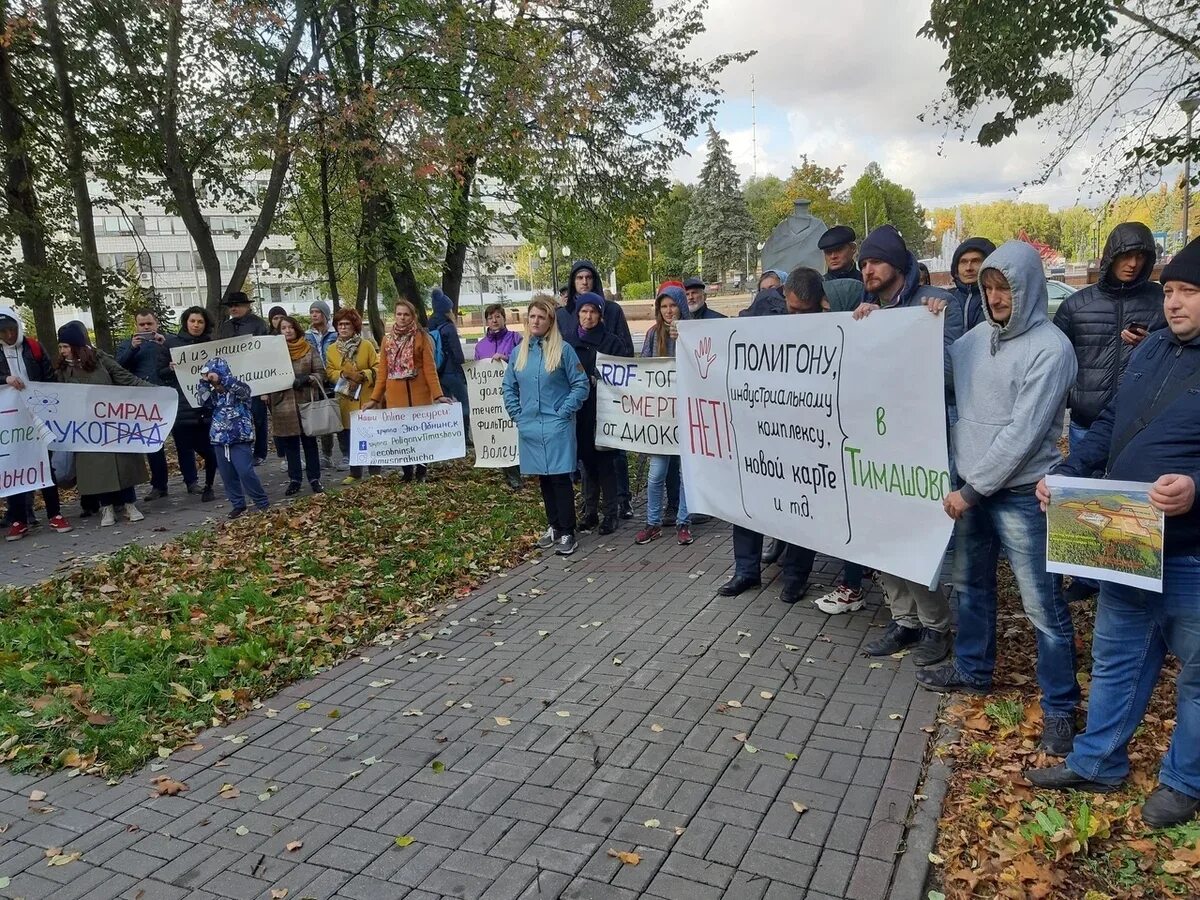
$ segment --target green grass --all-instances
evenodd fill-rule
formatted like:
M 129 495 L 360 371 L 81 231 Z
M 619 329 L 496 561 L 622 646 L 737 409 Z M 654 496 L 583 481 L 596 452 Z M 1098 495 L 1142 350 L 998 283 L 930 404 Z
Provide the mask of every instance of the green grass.
M 457 465 L 438 469 L 438 478 L 426 485 L 402 485 L 397 478 L 373 479 L 340 493 L 321 496 L 209 530 L 188 533 L 160 548 L 127 547 L 93 568 L 29 588 L 0 591 L 0 758 L 17 770 L 66 766 L 119 774 L 189 740 L 200 728 L 233 718 L 287 684 L 335 662 L 385 630 L 416 621 L 438 604 L 524 556 L 541 524 L 541 508 L 534 491 L 501 491 L 493 474 Z
M 1009 699 L 1001 699 L 987 704 L 983 710 L 990 720 L 1003 728 L 1014 729 L 1018 728 L 1024 719 L 1024 706 L 1019 700 Z

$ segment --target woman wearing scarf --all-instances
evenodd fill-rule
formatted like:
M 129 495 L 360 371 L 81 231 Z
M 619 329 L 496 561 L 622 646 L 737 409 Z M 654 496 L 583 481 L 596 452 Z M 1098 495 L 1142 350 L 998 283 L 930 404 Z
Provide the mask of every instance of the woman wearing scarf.
M 678 321 L 689 317 L 685 291 L 679 287 L 668 286 L 661 289 L 656 300 L 655 321 L 645 336 L 641 356 L 646 357 L 675 357 Z M 636 535 L 635 544 L 646 544 L 661 536 L 666 485 L 672 457 L 665 455 L 651 455 L 647 487 L 647 525 Z M 687 545 L 693 542 L 683 486 L 680 480 L 678 513 L 676 519 L 678 544 Z
M 376 366 L 375 383 L 370 400 L 363 404 L 362 409 L 384 408 L 388 409 L 426 406 L 436 402 L 454 402 L 444 395 L 438 376 L 432 341 L 424 330 L 419 327 L 416 308 L 408 300 L 399 299 L 396 303 L 392 327 L 384 339 Z M 425 465 L 403 466 L 404 480 L 425 481 L 427 469 Z
M 590 394 L 590 381 L 573 348 L 563 340 L 556 325 L 555 306 L 547 300 L 535 297 L 527 307 L 526 338 L 509 362 L 503 382 L 504 406 L 517 427 L 521 473 L 539 477 L 549 528 L 538 540 L 539 549 L 554 547 L 559 555 L 568 556 L 577 549 L 575 504 L 571 474 L 576 467 L 577 455 L 575 416 Z
M 593 387 L 587 399 L 576 417 L 576 434 L 578 454 L 585 471 L 583 520 L 579 524 L 580 530 L 588 531 L 599 526 L 600 535 L 610 535 L 616 530 L 618 518 L 617 450 L 596 447 L 595 439 L 597 400 L 594 386 L 598 380 L 597 355 L 621 356 L 624 348 L 623 341 L 606 328 L 603 319 L 605 300 L 600 294 L 588 292 L 576 295 L 577 332 L 569 341 L 576 351 Z
M 373 344 L 361 338 L 362 317 L 355 309 L 343 307 L 333 316 L 332 321 L 338 337 L 327 351 L 326 380 L 333 385 L 339 400 L 343 429 L 337 437 L 344 459 L 350 460 L 350 416 L 361 408 L 370 396 L 375 383 L 378 354 Z M 362 478 L 362 467 L 351 465 L 349 474 L 342 483 L 349 486 Z M 370 474 L 381 473 L 381 466 L 370 466 Z
M 316 437 L 304 434 L 299 409 L 300 404 L 319 398 L 325 375 L 325 369 L 317 353 L 305 338 L 303 330 L 295 319 L 285 315 L 280 321 L 280 334 L 285 338 L 292 363 L 294 376 L 293 387 L 269 395 L 265 398 L 271 414 L 272 430 L 284 451 L 289 479 L 285 495 L 294 495 L 301 490 L 301 479 L 306 469 L 312 493 L 321 493 L 323 489 L 320 479 L 320 456 Z M 303 449 L 304 469 L 300 464 Z
M 474 345 L 474 357 L 476 361 L 486 360 L 507 362 L 513 351 L 521 342 L 522 338 L 520 334 L 507 328 L 505 307 L 498 303 L 487 306 L 485 313 L 486 332 L 484 336 Z M 511 489 L 517 490 L 521 489 L 520 466 L 512 466 L 504 469 L 507 482 Z
M 114 526 L 117 513 L 124 514 L 131 523 L 141 521 L 145 516 L 135 507 L 135 487 L 149 479 L 145 456 L 133 453 L 81 452 L 75 454 L 77 486 L 80 494 L 96 499 L 102 511 L 102 527 Z M 55 365 L 55 379 L 65 383 L 92 385 L 112 385 L 154 387 L 151 383 L 135 376 L 119 365 L 114 358 L 91 345 L 85 326 L 77 321 L 71 321 L 58 330 L 59 358 Z
M 163 384 L 174 384 L 179 395 L 176 420 L 172 431 L 182 476 L 189 494 L 201 493 L 201 502 L 211 502 L 215 499 L 214 484 L 217 472 L 216 456 L 209 438 L 210 413 L 206 408 L 193 408 L 174 374 L 175 365 L 173 361 L 162 375 Z M 168 337 L 167 346 L 172 350 L 212 341 L 213 326 L 204 307 L 192 306 L 182 313 L 177 334 Z M 205 481 L 203 489 L 200 488 L 196 460 L 197 455 L 203 460 Z

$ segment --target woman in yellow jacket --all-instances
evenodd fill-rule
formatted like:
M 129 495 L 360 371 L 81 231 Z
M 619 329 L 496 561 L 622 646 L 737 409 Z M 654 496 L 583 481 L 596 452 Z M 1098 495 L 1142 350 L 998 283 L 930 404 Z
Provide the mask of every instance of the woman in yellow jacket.
M 362 318 L 356 309 L 343 307 L 331 318 L 337 334 L 336 341 L 327 349 L 326 381 L 334 385 L 339 400 L 343 429 L 338 436 L 343 458 L 350 459 L 350 418 L 370 397 L 375 384 L 378 354 L 374 345 L 361 337 Z M 349 475 L 343 480 L 342 484 L 349 485 L 361 480 L 363 467 L 351 465 Z M 381 473 L 381 466 L 370 466 L 370 474 Z
M 427 406 L 437 402 L 454 402 L 444 395 L 438 376 L 433 344 L 427 333 L 419 326 L 415 307 L 404 298 L 396 301 L 394 321 L 390 330 L 384 337 L 376 368 L 375 383 L 370 400 L 363 404 L 362 409 L 381 407 L 388 409 Z M 425 481 L 427 469 L 425 465 L 403 466 L 404 481 L 410 481 L 415 476 L 418 481 Z

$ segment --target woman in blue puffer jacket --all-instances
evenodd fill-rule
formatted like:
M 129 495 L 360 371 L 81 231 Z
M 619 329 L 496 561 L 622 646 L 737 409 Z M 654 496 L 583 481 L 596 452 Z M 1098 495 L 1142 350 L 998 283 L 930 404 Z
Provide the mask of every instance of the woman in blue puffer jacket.
M 589 395 L 590 381 L 573 348 L 564 341 L 556 325 L 555 308 L 546 300 L 535 298 L 527 307 L 526 338 L 510 358 L 503 382 L 503 396 L 507 412 L 517 426 L 521 474 L 539 476 L 549 528 L 537 542 L 542 550 L 554 546 L 559 555 L 570 555 L 577 548 L 574 492 L 571 477 L 577 458 L 575 416 Z

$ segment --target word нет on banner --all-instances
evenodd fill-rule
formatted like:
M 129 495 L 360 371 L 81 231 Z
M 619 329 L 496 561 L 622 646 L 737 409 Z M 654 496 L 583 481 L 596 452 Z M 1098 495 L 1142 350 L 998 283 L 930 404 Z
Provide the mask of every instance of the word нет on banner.
M 26 391 L 19 391 L 11 387 L 0 385 L 0 497 L 6 497 L 53 485 L 48 447 L 51 436 L 49 428 L 32 414 L 25 403 Z
M 480 360 L 466 363 L 463 368 L 467 379 L 471 426 L 475 457 L 475 467 L 498 468 L 519 465 L 518 438 L 517 430 L 503 403 L 502 386 L 507 363 L 503 361 Z
M 171 431 L 177 414 L 178 394 L 173 388 L 131 386 L 63 384 L 40 382 L 23 393 L 27 409 L 48 426 L 52 434 L 51 449 L 78 452 L 152 453 L 160 450 Z
M 466 455 L 464 424 L 461 405 L 457 403 L 437 403 L 429 406 L 361 411 L 354 412 L 351 417 L 351 464 L 356 466 L 371 465 L 398 466 L 421 464 L 461 458 Z
M 676 361 L 671 358 L 641 358 L 633 359 L 597 354 L 598 379 L 595 386 L 597 405 L 595 440 L 597 446 L 658 455 L 679 455 L 679 430 L 676 406 Z
M 1153 506 L 1149 498 L 1152 484 L 1049 475 L 1045 480 L 1052 498 L 1047 510 L 1047 570 L 1054 573 L 1088 577 L 1161 593 L 1164 563 L 1165 514 Z
M 880 311 L 856 322 L 848 312 L 680 322 L 677 352 L 681 464 L 689 510 L 707 513 L 770 536 L 930 586 L 937 577 L 953 525 L 941 503 L 950 491 L 944 387 L 942 318 L 921 308 Z
M 200 405 L 197 390 L 201 368 L 210 360 L 220 357 L 228 363 L 233 376 L 243 381 L 250 387 L 252 396 L 259 396 L 292 388 L 294 373 L 285 338 L 280 335 L 238 337 L 172 348 L 170 352 L 176 378 L 191 406 L 197 409 Z

